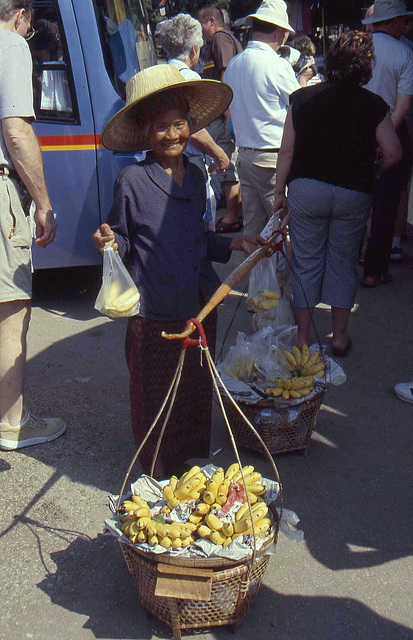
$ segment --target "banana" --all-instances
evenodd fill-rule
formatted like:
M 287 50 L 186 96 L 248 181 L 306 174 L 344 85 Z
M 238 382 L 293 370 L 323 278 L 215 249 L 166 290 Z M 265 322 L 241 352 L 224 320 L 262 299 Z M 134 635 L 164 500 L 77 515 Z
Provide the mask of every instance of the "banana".
M 172 548 L 177 549 L 182 548 L 182 541 L 179 537 L 172 540 Z
M 246 481 L 247 489 L 249 485 L 254 484 L 259 481 L 260 481 L 262 477 L 261 473 L 257 472 L 255 472 L 246 477 Z
M 122 503 L 122 508 L 128 512 L 136 510 L 137 506 L 138 505 L 134 502 L 130 500 L 127 500 Z
M 283 399 L 289 399 L 290 395 L 288 390 L 284 389 L 286 390 L 283 390 L 282 395 Z
M 198 524 L 202 521 L 203 517 L 192 514 L 191 514 L 188 519 L 189 523 L 197 525 Z
M 161 514 L 167 515 L 168 514 L 171 512 L 171 508 L 170 510 L 169 506 L 165 505 L 161 510 Z
M 308 345 L 303 345 L 301 351 L 301 367 L 304 367 L 307 363 L 310 357 L 310 353 L 309 350 Z
M 185 527 L 182 530 L 181 538 L 183 539 L 192 535 L 192 531 L 189 529 Z
M 173 524 L 169 526 L 168 535 L 171 539 L 181 538 L 182 528 L 178 523 L 173 523 Z
M 309 374 L 313 366 L 319 363 L 319 352 L 315 351 L 311 356 L 304 368 L 303 368 L 301 372 L 303 376 L 305 376 Z
M 188 497 L 186 501 L 188 502 L 192 500 L 193 501 L 198 501 L 201 495 L 200 491 L 194 491 L 190 493 L 189 493 Z
M 196 515 L 203 516 L 208 514 L 210 510 L 210 505 L 204 502 L 200 502 L 196 507 L 195 512 Z
M 177 487 L 175 491 L 175 496 L 178 500 L 183 501 L 187 501 L 191 493 L 195 491 L 200 481 L 200 479 L 195 476 L 187 480 L 182 485 Z
M 163 547 L 167 549 L 171 548 L 172 544 L 172 540 L 168 537 L 167 536 L 159 539 L 159 544 Z
M 180 501 L 175 497 L 173 499 L 169 500 L 167 504 L 168 508 L 172 511 L 176 506 L 178 506 Z
M 234 526 L 233 524 L 229 522 L 225 522 L 223 525 L 222 530 L 223 535 L 230 537 L 234 534 Z
M 253 505 L 259 500 L 259 497 L 257 495 L 248 492 L 248 496 L 250 501 L 250 504 Z M 248 505 L 247 499 L 245 496 L 245 501 Z
M 214 504 L 216 495 L 216 493 L 212 493 L 211 491 L 207 490 L 206 490 L 203 495 L 203 500 L 206 504 L 210 505 Z
M 135 516 L 128 513 L 128 514 L 125 515 L 121 517 L 120 521 L 125 524 L 133 522 L 136 518 Z
M 284 381 L 284 389 L 286 390 L 290 390 L 292 387 L 292 380 L 287 380 L 289 381 Z
M 131 501 L 139 505 L 148 507 L 148 505 L 146 501 L 140 496 L 136 495 L 132 495 L 131 500 Z
M 178 482 L 178 478 L 175 476 L 171 476 L 170 480 L 169 481 L 169 485 L 173 492 L 175 491 Z
M 139 534 L 134 534 L 130 536 L 130 541 L 134 544 L 138 543 L 138 538 Z
M 301 366 L 301 352 L 298 348 L 298 347 L 294 345 L 292 348 L 292 353 L 294 357 L 297 364 L 297 368 L 300 368 Z
M 197 465 L 195 465 L 187 472 L 186 481 L 196 475 L 203 475 L 203 474 L 200 467 Z
M 209 513 L 205 518 L 205 524 L 211 529 L 216 531 L 220 531 L 223 527 L 223 523 L 218 517 L 211 513 Z
M 139 507 L 133 511 L 133 515 L 137 518 L 139 518 L 145 516 L 150 518 L 151 517 L 151 513 L 149 508 L 145 507 Z
M 298 399 L 301 398 L 301 393 L 297 391 L 291 389 L 290 392 L 290 398 L 294 399 Z
M 248 488 L 248 492 L 251 493 L 252 493 L 258 496 L 262 495 L 265 493 L 265 489 L 263 485 L 260 483 L 255 483 L 257 484 L 249 485 Z
M 249 518 L 245 518 L 234 523 L 234 533 L 237 534 L 242 534 L 248 531 L 248 530 L 251 526 L 251 519 Z
M 230 537 L 228 537 L 223 543 L 222 545 L 224 548 L 228 546 L 232 541 L 232 538 Z
M 151 519 L 148 523 L 147 521 L 146 528 L 145 526 L 147 537 L 151 537 L 155 535 L 156 535 L 157 529 L 156 522 L 152 520 Z
M 165 525 L 165 524 L 156 522 L 156 535 L 157 535 L 159 539 L 169 536 L 169 525 Z
M 170 502 L 169 501 L 174 499 L 175 497 L 174 491 L 170 485 L 165 485 L 162 492 L 163 497 L 166 502 Z
M 284 380 L 280 378 L 276 378 L 275 381 L 276 384 L 278 388 L 284 389 Z
M 228 479 L 232 479 L 236 472 L 237 473 L 239 471 L 239 467 L 238 463 L 233 463 L 235 464 L 230 465 L 225 475 L 225 478 Z
M 284 350 L 283 353 L 288 363 L 295 369 L 297 368 L 297 363 L 293 354 L 290 352 L 286 350 Z
M 144 517 L 140 517 L 137 521 L 137 526 L 140 531 L 145 529 L 147 524 L 147 523 L 151 521 L 151 518 L 146 516 L 142 516 Z
M 210 541 L 217 545 L 221 545 L 225 542 L 226 538 L 223 534 L 218 531 L 214 530 L 210 535 Z
M 197 532 L 200 537 L 203 538 L 209 538 L 212 532 L 212 530 L 208 527 L 205 525 L 200 525 L 198 528 Z
M 181 540 L 182 547 L 186 547 L 190 545 L 194 540 L 193 536 L 189 536 Z
M 239 509 L 236 513 L 235 516 L 235 520 L 236 522 L 242 519 L 249 511 L 249 507 L 247 503 L 242 506 Z
M 283 392 L 283 388 L 275 387 L 277 388 L 267 388 L 265 391 L 266 395 L 270 396 L 277 397 L 281 396 Z
M 189 530 L 192 533 L 197 530 L 198 524 L 195 524 L 191 522 L 185 522 L 184 525 L 185 529 Z
M 245 478 L 251 475 L 254 471 L 254 467 L 251 465 L 246 465 L 248 466 L 244 466 L 242 470 Z M 242 478 L 242 476 L 241 471 L 239 471 L 234 475 L 233 479 L 235 482 L 239 482 Z
M 295 391 L 297 391 L 307 386 L 308 384 L 308 378 L 299 377 L 292 381 L 292 385 L 291 389 Z
M 300 390 L 299 393 L 300 393 L 300 397 L 304 397 L 308 395 L 312 392 L 314 387 L 305 387 L 305 388 Z
M 147 539 L 147 535 L 145 531 L 143 530 L 141 530 L 137 535 L 137 542 L 141 543 L 145 543 Z
M 158 537 L 155 535 L 147 538 L 147 542 L 152 546 L 156 546 L 158 543 Z

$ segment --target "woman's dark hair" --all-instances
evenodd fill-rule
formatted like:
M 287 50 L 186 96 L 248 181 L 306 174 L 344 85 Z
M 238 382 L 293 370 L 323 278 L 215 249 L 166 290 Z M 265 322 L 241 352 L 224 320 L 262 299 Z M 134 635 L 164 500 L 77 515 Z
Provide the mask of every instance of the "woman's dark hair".
M 290 44 L 294 48 L 308 56 L 315 56 L 316 48 L 310 37 L 306 35 L 295 37 Z
M 28 13 L 32 13 L 32 0 L 0 0 L 0 21 L 6 21 L 10 19 L 14 12 L 24 9 Z
M 327 79 L 331 81 L 348 81 L 360 85 L 365 85 L 371 78 L 374 59 L 374 53 L 371 35 L 365 32 L 355 31 L 348 31 L 332 43 L 326 57 L 326 62 L 325 66 Z

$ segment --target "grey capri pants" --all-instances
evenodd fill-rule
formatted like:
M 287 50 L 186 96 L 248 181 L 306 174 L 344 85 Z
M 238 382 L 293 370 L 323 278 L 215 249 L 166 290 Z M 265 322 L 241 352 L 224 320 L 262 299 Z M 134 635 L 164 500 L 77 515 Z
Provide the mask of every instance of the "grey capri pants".
M 288 206 L 290 213 L 289 227 L 293 253 L 293 288 L 294 305 L 299 308 L 314 307 L 320 302 L 335 307 L 349 309 L 353 306 L 358 285 L 357 265 L 360 246 L 371 210 L 371 195 L 326 183 L 314 179 L 298 178 L 291 181 L 288 186 Z

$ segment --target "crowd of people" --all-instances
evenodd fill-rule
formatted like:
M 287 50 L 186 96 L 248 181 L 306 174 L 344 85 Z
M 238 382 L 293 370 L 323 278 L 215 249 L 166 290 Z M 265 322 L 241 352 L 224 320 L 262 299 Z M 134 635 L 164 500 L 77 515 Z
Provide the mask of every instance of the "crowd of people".
M 132 426 L 136 444 L 141 442 L 159 409 L 171 381 L 181 344 L 164 344 L 160 332 L 179 333 L 185 320 L 194 317 L 219 284 L 211 261 L 227 262 L 233 249 L 249 253 L 264 242 L 259 234 L 273 214 L 276 224 L 288 214 L 293 260 L 292 286 L 299 347 L 308 343 L 313 310 L 321 302 L 332 306 L 332 353 L 344 357 L 353 344 L 347 327 L 358 284 L 357 262 L 364 258 L 364 286 L 371 288 L 391 282 L 388 265 L 407 215 L 402 196 L 407 190 L 412 168 L 412 140 L 408 127 L 413 89 L 413 50 L 403 39 L 407 20 L 412 16 L 402 0 L 376 0 L 364 19 L 365 31 L 347 31 L 330 45 L 322 78 L 316 73 L 313 44 L 307 36 L 295 38 L 284 0 L 263 0 L 257 10 L 246 18 L 253 35 L 245 50 L 231 32 L 220 7 L 205 5 L 195 18 L 183 13 L 158 25 L 158 37 L 167 57 L 166 63 L 145 69 L 128 81 L 126 106 L 109 121 L 102 135 L 103 145 L 115 151 L 147 150 L 146 159 L 121 171 L 115 184 L 113 205 L 107 221 L 95 233 L 92 240 L 101 253 L 107 245 L 116 248 L 141 293 L 140 314 L 129 319 L 125 349 L 129 371 Z M 21 179 L 36 204 L 37 244 L 45 247 L 54 238 L 55 224 L 45 182 L 39 146 L 32 129 L 33 111 L 30 52 L 24 39 L 31 27 L 32 0 L 0 0 L 0 36 L 2 80 L 0 87 L 0 168 L 2 195 L 0 215 L 0 448 L 13 449 L 58 438 L 66 429 L 62 419 L 36 419 L 23 407 L 23 386 L 31 291 L 30 256 L 31 236 L 17 196 Z M 168 476 L 190 457 L 208 455 L 211 423 L 211 381 L 197 354 L 189 352 L 175 408 L 155 470 L 156 477 Z M 217 189 L 226 196 L 226 215 L 214 225 L 212 208 Z M 156 431 L 139 457 L 144 471 L 149 472 L 157 439 Z M 216 328 L 215 312 L 204 322 L 209 344 L 213 352 Z M 413 403 L 413 383 L 395 387 L 397 395 Z M 242 236 L 225 236 L 244 227 Z M 16 63 L 20 82 L 14 82 Z

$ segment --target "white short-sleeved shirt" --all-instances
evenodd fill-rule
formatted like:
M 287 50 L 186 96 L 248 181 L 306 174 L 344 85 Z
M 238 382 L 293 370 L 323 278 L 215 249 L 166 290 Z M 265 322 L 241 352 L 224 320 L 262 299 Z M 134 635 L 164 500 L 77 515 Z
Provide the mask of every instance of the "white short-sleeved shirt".
M 406 45 L 386 33 L 378 32 L 372 34 L 374 46 L 375 60 L 372 79 L 365 86 L 365 87 L 383 98 L 389 106 L 392 113 L 395 109 L 397 98 L 397 94 L 413 95 L 413 51 Z
M 254 40 L 249 42 L 247 48 L 231 60 L 225 73 L 224 80 L 232 88 L 234 95 L 233 100 L 230 106 L 231 117 L 237 145 L 256 149 L 280 149 L 284 124 L 289 106 L 289 97 L 291 93 L 301 88 L 288 61 L 284 60 L 267 44 Z
M 34 118 L 32 78 L 32 60 L 30 50 L 27 43 L 23 37 L 16 33 L 0 28 L 0 118 L 15 117 Z M 6 147 L 1 126 L 0 128 L 0 163 L 12 167 L 12 162 Z

